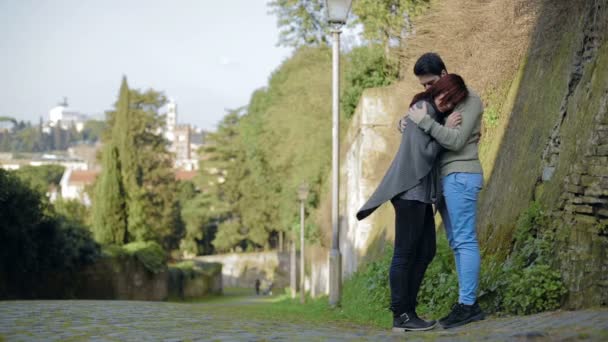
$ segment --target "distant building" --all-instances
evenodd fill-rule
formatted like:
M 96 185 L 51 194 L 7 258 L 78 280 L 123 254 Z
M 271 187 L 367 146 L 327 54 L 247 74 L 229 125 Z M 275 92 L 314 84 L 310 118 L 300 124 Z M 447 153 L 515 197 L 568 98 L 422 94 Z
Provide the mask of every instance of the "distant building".
M 43 130 L 48 133 L 50 132 L 50 127 L 60 127 L 63 129 L 69 129 L 74 126 L 78 132 L 83 131 L 85 122 L 88 120 L 88 116 L 84 114 L 74 110 L 68 108 L 67 98 L 64 98 L 63 102 L 58 104 L 56 107 L 52 108 L 49 112 L 49 117 L 48 126 Z
M 72 170 L 66 169 L 62 177 L 59 185 L 59 189 L 50 189 L 48 195 L 52 201 L 53 201 L 60 197 L 64 199 L 77 200 L 87 206 L 91 205 L 91 199 L 86 192 L 86 187 L 93 185 L 100 171 L 82 170 Z M 174 170 L 176 180 L 180 181 L 191 180 L 197 175 L 197 171 Z
M 34 166 L 51 165 L 61 165 L 67 170 L 89 170 L 89 163 L 78 158 L 73 158 L 59 155 L 49 154 L 44 154 L 40 156 L 29 159 L 16 159 L 11 156 L 8 159 L 6 154 L 0 157 L 0 168 L 8 170 L 17 170 L 26 165 Z
M 51 165 L 55 164 L 64 166 L 68 170 L 88 170 L 89 166 L 87 162 L 82 160 L 78 158 L 74 158 L 51 154 L 43 154 L 42 157 L 33 159 L 29 161 L 29 165 L 36 166 L 47 165 Z
M 170 142 L 169 149 L 174 155 L 174 168 L 181 170 L 185 170 L 189 171 L 198 169 L 198 155 L 196 151 L 200 145 L 192 142 L 194 138 L 197 142 L 201 140 L 201 134 L 189 125 L 185 124 L 178 124 L 178 118 L 177 103 L 171 98 L 164 108 L 166 120 L 165 125 L 165 129 L 163 133 L 164 137 Z
M 93 184 L 99 172 L 95 171 L 71 170 L 67 168 L 60 180 L 61 198 L 66 199 L 77 200 L 87 206 L 91 206 L 91 200 L 85 190 L 86 187 Z
M 100 141 L 95 144 L 77 144 L 71 147 L 69 147 L 67 151 L 70 158 L 81 160 L 87 164 L 87 170 L 99 170 L 100 166 L 97 158 L 97 154 L 100 153 L 101 145 Z
M 177 125 L 177 105 L 173 99 L 169 99 L 169 101 L 166 105 L 165 110 L 166 110 L 165 115 L 165 128 L 164 135 L 167 140 L 172 144 L 175 140 L 175 129 Z

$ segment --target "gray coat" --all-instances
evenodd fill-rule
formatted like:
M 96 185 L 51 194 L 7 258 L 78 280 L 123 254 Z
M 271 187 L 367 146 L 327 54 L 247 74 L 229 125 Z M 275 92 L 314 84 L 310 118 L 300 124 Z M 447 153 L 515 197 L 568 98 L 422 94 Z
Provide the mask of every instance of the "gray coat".
M 362 220 L 371 214 L 381 205 L 385 202 L 390 200 L 397 195 L 410 189 L 417 185 L 428 173 L 433 171 L 437 157 L 442 148 L 432 137 L 424 132 L 414 123 L 408 117 L 409 123 L 403 132 L 399 149 L 394 158 L 392 163 L 383 178 L 379 185 L 372 195 L 356 214 L 357 220 Z M 427 104 L 427 110 L 429 115 L 436 120 L 439 113 L 431 101 L 425 101 Z M 421 106 L 422 101 L 418 101 L 415 106 Z

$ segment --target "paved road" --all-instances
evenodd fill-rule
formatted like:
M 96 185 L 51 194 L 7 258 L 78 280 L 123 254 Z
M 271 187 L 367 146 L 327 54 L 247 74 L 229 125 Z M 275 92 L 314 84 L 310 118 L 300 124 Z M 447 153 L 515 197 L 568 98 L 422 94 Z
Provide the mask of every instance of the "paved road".
M 402 334 L 364 327 L 292 322 L 288 323 L 267 321 L 231 314 L 229 310 L 219 310 L 220 306 L 230 305 L 238 311 L 238 303 L 183 303 L 120 301 L 8 301 L 0 302 L 0 340 L 13 341 L 70 341 L 75 340 L 114 341 L 287 341 L 402 340 L 406 340 L 473 341 L 485 340 L 490 341 L 579 341 L 583 340 L 608 341 L 608 308 L 573 312 L 553 312 L 523 317 L 495 318 L 452 330 L 435 329 L 431 332 Z

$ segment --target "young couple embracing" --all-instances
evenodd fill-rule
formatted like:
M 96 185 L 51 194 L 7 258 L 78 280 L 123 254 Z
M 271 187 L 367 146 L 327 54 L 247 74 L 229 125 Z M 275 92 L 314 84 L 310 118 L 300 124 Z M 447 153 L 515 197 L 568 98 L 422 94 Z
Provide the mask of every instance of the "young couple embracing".
M 425 90 L 413 97 L 408 112 L 399 122 L 402 139 L 397 153 L 382 180 L 370 198 L 357 213 L 357 218 L 361 221 L 382 204 L 390 200 L 395 210 L 395 229 L 394 252 L 389 274 L 394 331 L 421 331 L 433 329 L 439 324 L 447 329 L 484 319 L 485 315 L 477 303 L 477 293 L 480 265 L 480 254 L 476 231 L 476 210 L 478 195 L 483 183 L 482 169 L 478 155 L 478 146 L 483 108 L 480 97 L 470 89 L 459 75 L 449 73 L 440 56 L 434 53 L 425 53 L 415 63 L 414 72 Z M 459 298 L 448 315 L 436 321 L 425 321 L 416 314 L 417 295 L 426 270 L 435 255 L 436 247 L 433 203 L 441 215 L 449 244 L 454 254 L 459 285 Z

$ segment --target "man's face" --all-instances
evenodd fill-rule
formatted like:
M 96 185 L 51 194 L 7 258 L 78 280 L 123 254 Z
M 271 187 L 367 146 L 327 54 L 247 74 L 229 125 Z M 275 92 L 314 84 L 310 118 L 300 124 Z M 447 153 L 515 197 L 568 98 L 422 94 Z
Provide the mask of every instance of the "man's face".
M 426 90 L 429 88 L 442 77 L 448 74 L 445 70 L 442 70 L 441 75 L 427 74 L 419 76 L 418 77 L 420 83 L 425 89 Z
M 424 75 L 418 76 L 419 81 L 421 85 L 425 88 L 425 90 L 429 88 L 436 82 L 440 79 L 440 76 L 431 74 L 428 74 Z

